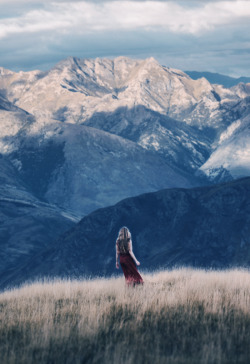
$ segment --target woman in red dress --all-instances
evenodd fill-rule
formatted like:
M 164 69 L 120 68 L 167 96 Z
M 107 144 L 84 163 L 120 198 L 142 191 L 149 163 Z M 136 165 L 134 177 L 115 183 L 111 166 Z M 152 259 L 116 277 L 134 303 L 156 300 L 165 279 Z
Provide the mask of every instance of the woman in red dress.
M 119 264 L 118 259 L 120 255 L 120 262 L 125 278 L 126 283 L 129 285 L 143 284 L 143 280 L 136 267 L 136 265 L 140 266 L 140 262 L 136 258 L 133 252 L 132 248 L 132 244 L 131 233 L 127 227 L 122 227 L 119 231 L 118 237 L 116 241 L 116 268 L 119 269 Z

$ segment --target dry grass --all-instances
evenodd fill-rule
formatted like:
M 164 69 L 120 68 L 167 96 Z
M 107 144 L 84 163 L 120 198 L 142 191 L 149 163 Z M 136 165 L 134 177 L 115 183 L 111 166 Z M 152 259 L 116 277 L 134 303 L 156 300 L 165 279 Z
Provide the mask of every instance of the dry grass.
M 0 364 L 25 363 L 53 364 L 74 363 L 113 363 L 117 364 L 138 363 L 181 363 L 186 364 L 205 363 L 250 363 L 250 272 L 237 270 L 219 272 L 184 269 L 144 275 L 145 283 L 143 287 L 126 288 L 122 278 L 74 281 L 57 281 L 33 284 L 0 294 Z

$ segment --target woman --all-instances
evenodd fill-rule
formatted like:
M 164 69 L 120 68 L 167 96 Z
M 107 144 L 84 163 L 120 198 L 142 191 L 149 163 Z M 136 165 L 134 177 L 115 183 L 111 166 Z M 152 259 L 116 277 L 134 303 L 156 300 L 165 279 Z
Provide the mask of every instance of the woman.
M 136 267 L 136 263 L 139 267 L 140 263 L 136 258 L 134 254 L 132 249 L 132 245 L 131 234 L 127 227 L 122 227 L 119 231 L 118 237 L 116 243 L 116 268 L 119 269 L 119 265 L 118 258 L 120 255 L 120 262 L 125 278 L 127 284 L 130 285 L 143 284 L 143 280 Z

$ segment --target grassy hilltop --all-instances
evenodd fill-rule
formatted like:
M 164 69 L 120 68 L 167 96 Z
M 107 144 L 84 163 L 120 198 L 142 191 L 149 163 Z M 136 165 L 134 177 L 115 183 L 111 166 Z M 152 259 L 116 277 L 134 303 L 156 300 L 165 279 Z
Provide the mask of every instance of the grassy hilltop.
M 148 274 L 144 274 L 145 282 L 143 287 L 125 288 L 124 277 L 118 278 L 75 281 L 57 281 L 33 284 L 0 294 L 0 364 L 21 363 L 25 364 L 34 363 L 45 364 L 84 363 L 124 364 L 131 363 L 165 363 L 201 364 L 224 363 L 250 363 L 250 272 L 237 270 L 219 272 L 184 269 Z

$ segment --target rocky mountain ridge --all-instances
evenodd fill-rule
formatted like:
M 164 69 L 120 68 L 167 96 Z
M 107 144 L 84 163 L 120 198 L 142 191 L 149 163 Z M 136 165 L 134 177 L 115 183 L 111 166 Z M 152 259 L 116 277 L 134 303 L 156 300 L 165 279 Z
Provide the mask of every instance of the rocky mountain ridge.
M 35 71 L 3 74 L 1 78 L 1 88 L 6 94 L 8 99 L 38 118 L 46 116 L 50 118 L 54 115 L 55 119 L 60 120 L 60 116 L 72 123 L 81 123 L 88 119 L 96 112 L 112 112 L 121 107 L 131 108 L 135 106 L 140 105 L 178 120 L 203 128 L 205 122 L 211 125 L 215 122 L 218 128 L 223 120 L 222 114 L 225 109 L 220 111 L 220 107 L 227 104 L 229 100 L 233 102 L 240 101 L 241 97 L 237 93 L 237 86 L 230 90 L 218 85 L 212 85 L 204 78 L 193 80 L 188 75 L 181 71 L 162 66 L 153 58 L 142 60 L 134 60 L 124 57 L 118 57 L 113 60 L 105 59 L 79 59 L 71 57 L 60 62 L 53 68 L 47 72 Z M 249 89 L 244 96 L 250 96 Z
M 212 85 L 204 78 L 193 80 L 183 72 L 160 65 L 153 57 L 145 60 L 132 60 L 125 57 L 119 57 L 113 60 L 104 59 L 86 60 L 71 57 L 62 61 L 53 68 L 47 72 L 36 71 L 15 73 L 1 68 L 0 85 L 1 93 L 11 109 L 5 110 L 4 120 L 1 124 L 1 135 L 4 135 L 2 125 L 6 134 L 13 130 L 18 131 L 18 120 L 13 121 L 13 116 L 11 112 L 23 111 L 33 119 L 33 125 L 32 132 L 40 135 L 46 134 L 45 127 L 57 121 L 72 124 L 88 125 L 123 137 L 136 142 L 145 148 L 162 152 L 172 164 L 178 167 L 185 167 L 193 172 L 205 163 L 210 155 L 217 147 L 222 133 L 234 123 L 238 123 L 249 114 L 249 98 L 250 90 L 248 85 L 239 84 L 229 90 L 219 85 Z M 1 152 L 9 151 L 9 145 L 13 145 L 12 141 L 6 139 Z M 188 162 L 182 165 L 177 154 L 187 157 Z M 225 163 L 230 173 L 230 165 Z
M 233 176 L 235 168 L 221 158 L 221 166 L 216 165 L 209 168 L 202 168 L 211 154 L 216 151 L 221 134 L 225 132 L 235 122 L 239 123 L 249 115 L 249 107 L 250 87 L 246 84 L 240 84 L 231 88 L 226 88 L 220 85 L 211 84 L 204 78 L 194 80 L 182 71 L 162 66 L 153 58 L 142 60 L 134 60 L 124 57 L 118 57 L 113 60 L 103 59 L 80 59 L 72 57 L 60 62 L 53 68 L 46 72 L 37 71 L 16 73 L 2 69 L 0 79 L 0 91 L 13 105 L 25 110 L 36 118 L 37 133 L 44 133 L 43 129 L 47 124 L 51 125 L 55 121 L 71 124 L 88 125 L 139 143 L 142 147 L 162 152 L 175 167 L 184 167 L 180 164 L 178 154 L 187 155 L 186 169 L 193 172 L 200 168 L 207 173 L 212 169 L 226 168 Z M 241 176 L 248 175 L 249 171 L 244 169 L 244 162 L 240 166 Z M 179 136 L 174 129 L 181 129 Z M 241 158 L 239 154 L 237 160 L 241 164 Z M 239 177 L 239 173 L 234 176 Z M 162 125 L 167 122 L 166 126 Z

